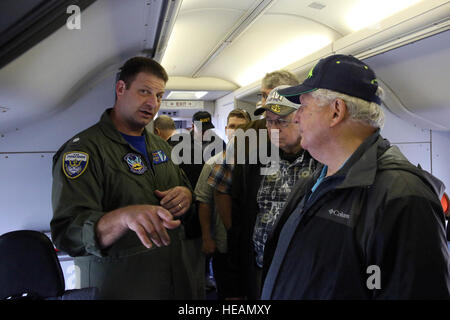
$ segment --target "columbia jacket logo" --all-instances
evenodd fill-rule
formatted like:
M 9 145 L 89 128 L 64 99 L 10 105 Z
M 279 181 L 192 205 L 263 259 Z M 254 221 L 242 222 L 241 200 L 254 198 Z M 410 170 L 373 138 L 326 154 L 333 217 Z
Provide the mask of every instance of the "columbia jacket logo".
M 328 211 L 330 215 L 336 216 L 341 218 L 348 219 L 350 218 L 350 215 L 348 214 L 346 214 L 341 211 L 333 209 L 329 209 Z

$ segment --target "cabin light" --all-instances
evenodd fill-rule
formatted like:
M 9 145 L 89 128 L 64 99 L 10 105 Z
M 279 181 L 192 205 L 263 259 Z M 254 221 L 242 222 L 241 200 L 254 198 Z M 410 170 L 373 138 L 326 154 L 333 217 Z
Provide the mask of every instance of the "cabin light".
M 203 91 L 197 91 L 195 94 L 195 96 L 198 98 L 196 99 L 200 99 L 208 93 L 209 92 Z
M 347 25 L 354 31 L 356 31 L 375 24 L 386 18 L 411 6 L 424 0 L 379 0 L 375 1 L 371 0 L 359 0 L 356 5 L 352 7 L 346 16 Z
M 200 99 L 205 96 L 208 92 L 206 91 L 171 91 L 165 99 L 170 100 L 196 100 Z
M 324 47 L 333 41 L 330 37 L 323 35 L 305 35 L 294 39 L 289 42 L 277 46 L 275 51 L 271 51 L 265 57 L 254 64 L 237 77 L 237 82 L 240 86 L 244 86 L 264 77 L 266 73 L 281 69 Z

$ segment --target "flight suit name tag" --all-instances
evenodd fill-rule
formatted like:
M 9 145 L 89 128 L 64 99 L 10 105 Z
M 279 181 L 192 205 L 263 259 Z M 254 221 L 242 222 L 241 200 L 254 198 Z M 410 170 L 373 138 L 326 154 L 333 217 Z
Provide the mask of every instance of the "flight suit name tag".
M 168 161 L 168 158 L 165 153 L 161 150 L 156 150 L 158 151 L 152 152 L 153 165 L 154 164 L 160 164 Z

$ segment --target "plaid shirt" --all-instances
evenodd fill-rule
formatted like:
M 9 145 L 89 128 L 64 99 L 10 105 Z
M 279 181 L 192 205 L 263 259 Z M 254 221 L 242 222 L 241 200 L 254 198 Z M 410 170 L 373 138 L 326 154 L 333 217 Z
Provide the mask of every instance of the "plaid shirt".
M 219 192 L 229 194 L 231 193 L 232 177 L 232 172 L 235 165 L 227 163 L 224 161 L 220 164 L 215 164 L 208 178 L 208 184 Z
M 253 235 L 253 242 L 256 260 L 257 265 L 262 268 L 265 243 L 275 226 L 279 218 L 286 201 L 293 187 L 300 178 L 310 176 L 316 168 L 316 162 L 304 149 L 300 156 L 291 163 L 286 160 L 280 160 L 280 164 L 279 169 L 274 174 L 263 176 L 257 195 L 257 202 L 259 211 L 256 218 Z

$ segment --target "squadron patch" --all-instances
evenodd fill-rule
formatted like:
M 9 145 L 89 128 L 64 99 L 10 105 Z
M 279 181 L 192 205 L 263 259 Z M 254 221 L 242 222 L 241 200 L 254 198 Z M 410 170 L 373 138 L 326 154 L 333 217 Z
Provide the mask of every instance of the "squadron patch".
M 123 157 L 125 161 L 128 165 L 131 172 L 137 174 L 141 175 L 145 173 L 147 170 L 147 168 L 142 160 L 142 157 L 137 154 L 129 153 Z
M 71 151 L 73 152 L 68 152 L 63 155 L 63 162 L 62 160 L 63 171 L 66 176 L 71 179 L 75 179 L 81 176 L 87 168 L 88 163 L 89 159 L 89 155 L 87 153 L 78 151 Z
M 161 150 L 156 150 L 158 151 L 152 152 L 153 163 L 156 164 L 158 164 L 163 163 L 168 161 L 168 159 L 165 153 Z

